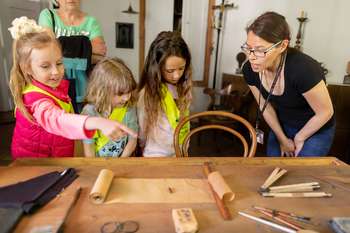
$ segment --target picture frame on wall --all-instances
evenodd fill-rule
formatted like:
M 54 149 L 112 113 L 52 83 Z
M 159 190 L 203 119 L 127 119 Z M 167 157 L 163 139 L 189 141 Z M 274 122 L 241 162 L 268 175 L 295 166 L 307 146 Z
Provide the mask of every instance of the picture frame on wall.
M 116 48 L 122 48 L 133 49 L 134 47 L 134 24 L 132 23 L 130 23 L 116 22 Z

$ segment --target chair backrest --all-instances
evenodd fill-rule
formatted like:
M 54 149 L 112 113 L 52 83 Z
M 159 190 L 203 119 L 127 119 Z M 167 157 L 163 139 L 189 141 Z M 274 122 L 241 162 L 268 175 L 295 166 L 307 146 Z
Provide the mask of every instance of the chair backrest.
M 175 130 L 174 135 L 174 144 L 176 157 L 188 157 L 189 140 L 191 136 L 198 132 L 203 130 L 214 129 L 218 129 L 223 130 L 229 132 L 239 139 L 242 143 L 244 152 L 243 157 L 254 157 L 255 155 L 257 145 L 257 141 L 255 129 L 253 127 L 248 121 L 241 117 L 235 114 L 227 112 L 221 111 L 205 111 L 188 116 L 182 119 L 178 124 Z M 187 122 L 193 119 L 207 116 L 215 116 L 226 117 L 230 119 L 234 120 L 240 123 L 245 126 L 248 130 L 251 143 L 248 151 L 248 145 L 247 141 L 241 133 L 234 129 L 222 125 L 216 124 L 206 125 L 198 127 L 190 131 L 185 138 L 183 143 L 184 144 L 180 145 L 179 140 L 179 134 L 181 129 L 185 124 Z

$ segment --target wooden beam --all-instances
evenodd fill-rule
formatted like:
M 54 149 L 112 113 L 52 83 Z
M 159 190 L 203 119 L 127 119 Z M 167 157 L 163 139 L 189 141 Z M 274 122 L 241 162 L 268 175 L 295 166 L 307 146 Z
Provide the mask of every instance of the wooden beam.
M 140 9 L 139 18 L 139 78 L 141 75 L 142 69 L 143 69 L 145 53 L 145 17 L 146 5 L 145 1 L 147 0 L 139 0 Z
M 74 157 L 72 158 L 31 158 L 17 159 L 9 166 L 61 166 L 66 167 L 70 166 L 74 167 L 85 166 L 105 166 L 106 164 L 111 165 L 147 165 L 176 165 L 180 166 L 185 165 L 189 165 L 193 166 L 197 165 L 202 166 L 204 162 L 211 162 L 215 165 L 235 165 L 239 166 L 246 165 L 258 165 L 281 166 L 349 166 L 334 157 L 309 157 L 302 158 L 286 157 L 282 159 L 279 157 L 256 157 L 252 158 L 236 157 L 203 157 L 161 158 L 131 157 L 115 159 L 111 157 L 92 158 L 80 157 Z
M 208 87 L 209 75 L 210 71 L 210 67 L 211 53 L 213 49 L 212 45 L 213 25 L 212 26 L 213 12 L 214 12 L 213 7 L 215 4 L 215 0 L 209 0 L 208 3 L 208 8 L 207 27 L 205 53 L 204 67 L 203 80 L 197 81 L 193 81 L 194 86 Z

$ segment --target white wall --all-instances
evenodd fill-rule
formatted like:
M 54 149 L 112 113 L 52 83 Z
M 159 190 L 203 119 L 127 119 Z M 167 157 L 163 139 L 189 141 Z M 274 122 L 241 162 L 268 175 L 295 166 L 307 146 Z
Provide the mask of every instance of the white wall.
M 124 61 L 128 66 L 131 70 L 137 82 L 139 78 L 139 66 L 138 62 L 139 52 L 139 14 L 130 14 L 122 13 L 122 11 L 127 9 L 130 1 L 134 10 L 139 11 L 139 0 L 99 0 L 82 0 L 81 3 L 82 10 L 93 16 L 97 18 L 101 25 L 103 33 L 104 38 L 106 42 L 107 48 L 107 56 L 114 57 L 116 56 L 124 60 Z M 134 23 L 134 48 L 130 49 L 116 48 L 116 22 L 129 23 Z
M 151 43 L 155 39 L 159 32 L 164 31 L 173 31 L 173 20 L 174 4 L 174 0 L 146 0 L 146 4 L 145 27 L 145 55 L 146 57 Z
M 235 57 L 240 50 L 240 45 L 244 43 L 246 38 L 245 27 L 255 18 L 260 14 L 266 11 L 275 11 L 285 16 L 291 28 L 292 34 L 292 45 L 294 45 L 298 28 L 298 23 L 297 18 L 302 10 L 306 12 L 309 19 L 305 26 L 305 31 L 303 43 L 303 51 L 319 61 L 324 63 L 326 67 L 330 71 L 326 79 L 331 82 L 342 83 L 345 72 L 346 63 L 350 60 L 350 46 L 347 45 L 350 40 L 350 32 L 347 25 L 350 21 L 350 16 L 347 12 L 350 7 L 350 1 L 346 0 L 287 0 L 283 1 L 277 0 L 235 0 L 234 2 L 240 7 L 236 10 L 231 10 L 227 12 L 225 25 L 225 29 L 223 35 L 220 72 L 233 73 L 237 67 L 237 63 Z
M 276 11 L 285 16 L 291 28 L 292 34 L 292 46 L 295 42 L 298 26 L 297 18 L 302 10 L 306 12 L 309 19 L 305 26 L 305 32 L 302 46 L 305 53 L 324 63 L 329 70 L 327 81 L 335 83 L 341 83 L 345 74 L 345 67 L 350 58 L 350 47 L 348 43 L 350 39 L 350 31 L 347 26 L 350 21 L 350 15 L 348 11 L 350 4 L 350 0 L 263 0 L 232 0 L 239 8 L 226 11 L 220 45 L 216 87 L 220 88 L 222 73 L 233 73 L 237 67 L 236 54 L 240 51 L 240 47 L 246 40 L 245 26 L 264 11 Z M 137 81 L 139 76 L 138 65 L 139 44 L 138 37 L 138 15 L 128 15 L 120 12 L 128 8 L 129 0 L 104 0 L 100 1 L 94 0 L 82 0 L 82 9 L 94 16 L 100 21 L 108 48 L 108 55 L 121 57 L 131 68 Z M 165 30 L 173 30 L 173 14 L 174 0 L 146 0 L 145 45 L 145 57 L 147 54 L 149 46 L 159 32 Z M 199 10 L 195 1 L 206 2 L 208 0 L 184 0 L 184 20 L 189 20 L 191 26 L 198 29 L 186 32 L 186 25 L 183 24 L 184 37 L 190 46 L 192 55 L 200 59 L 198 63 L 194 62 L 194 79 L 200 79 L 200 74 L 204 61 L 200 45 L 199 41 L 205 40 L 205 31 L 202 27 L 207 22 L 198 21 L 203 15 L 203 9 Z M 115 22 L 131 22 L 135 24 L 135 46 L 133 50 L 115 48 Z M 207 107 L 208 97 L 202 94 L 202 88 L 194 88 L 195 101 L 192 107 L 192 111 L 203 111 Z M 215 51 L 213 51 L 211 61 L 209 87 L 212 87 L 214 57 Z M 139 0 L 130 0 L 134 9 L 139 10 Z M 216 39 L 216 30 L 212 38 Z M 218 5 L 222 0 L 217 0 Z
M 184 39 L 188 45 L 191 52 L 192 57 L 193 79 L 194 81 L 199 80 L 203 80 L 204 74 L 204 63 L 205 59 L 206 39 L 207 26 L 208 4 L 208 0 L 192 0 L 188 1 L 184 0 L 183 3 L 182 30 L 182 35 Z M 209 102 L 209 97 L 203 94 L 203 88 L 198 87 L 194 87 L 193 92 L 193 103 L 191 107 L 191 112 L 197 112 L 202 111 L 206 109 Z
M 12 39 L 8 29 L 11 25 L 11 23 L 14 19 L 18 17 L 25 16 L 36 20 L 41 10 L 42 9 L 48 6 L 47 2 L 43 0 L 32 1 L 28 0 L 0 0 L 0 111 L 9 111 L 14 109 L 14 106 L 8 85 L 10 77 L 10 70 L 12 66 Z
M 191 51 L 192 58 L 193 74 L 193 80 L 203 80 L 204 66 L 206 43 L 207 22 L 208 8 L 208 0 L 195 0 L 187 1 L 185 0 L 183 3 L 182 32 L 182 36 L 188 45 Z

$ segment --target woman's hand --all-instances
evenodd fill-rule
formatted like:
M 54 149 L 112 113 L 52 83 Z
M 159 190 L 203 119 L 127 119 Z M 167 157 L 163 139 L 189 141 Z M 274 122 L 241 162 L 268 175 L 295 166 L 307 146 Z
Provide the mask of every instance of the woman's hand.
M 107 51 L 107 48 L 104 41 L 101 37 L 98 37 L 96 38 L 91 41 L 92 49 L 92 53 L 95 54 L 105 56 Z
M 291 157 L 295 156 L 295 150 L 296 146 L 293 140 L 292 140 L 288 138 L 287 139 L 281 142 L 280 143 L 281 157 L 287 156 L 285 157 Z
M 305 140 L 299 137 L 298 134 L 294 137 L 295 150 L 294 155 L 295 153 L 295 157 L 297 157 L 302 149 L 304 144 Z
M 85 128 L 88 130 L 98 129 L 102 131 L 103 134 L 112 140 L 117 140 L 127 135 L 128 134 L 135 138 L 137 138 L 137 133 L 130 129 L 124 125 L 116 121 L 114 121 L 107 119 L 99 117 L 88 117 L 85 123 Z

